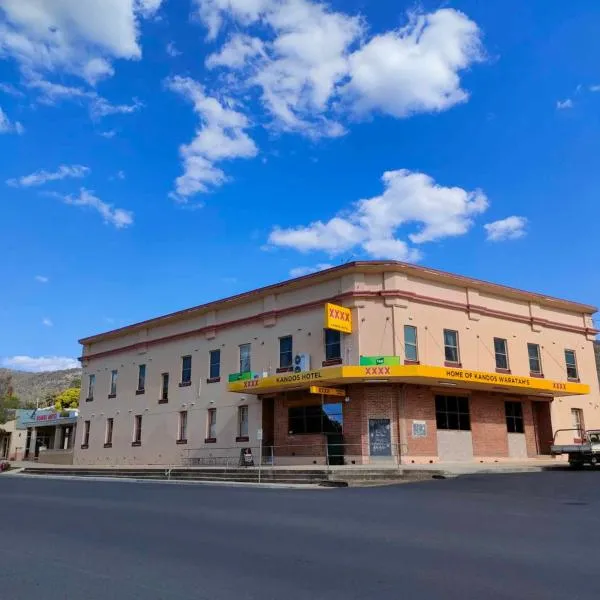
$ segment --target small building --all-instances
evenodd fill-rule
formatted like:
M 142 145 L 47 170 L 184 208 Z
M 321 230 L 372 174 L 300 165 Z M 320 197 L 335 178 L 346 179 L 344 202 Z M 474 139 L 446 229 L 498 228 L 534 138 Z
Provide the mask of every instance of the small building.
M 15 417 L 5 423 L 0 425 L 0 459 L 11 461 L 18 461 L 23 460 L 25 441 L 25 431 L 17 429 L 17 422 Z
M 593 345 L 596 333 L 592 320 L 596 307 L 394 261 L 356 262 L 82 339 L 83 381 L 75 462 L 81 464 L 217 464 L 249 453 L 267 464 L 345 464 L 520 460 L 548 455 L 554 429 L 567 429 L 563 439 L 577 439 L 582 428 L 600 427 L 600 396 Z
M 71 409 L 64 411 L 58 411 L 53 407 L 37 409 L 17 409 L 16 430 L 26 432 L 22 452 L 22 459 L 55 464 L 73 464 L 73 450 L 76 437 L 76 429 L 78 418 L 78 409 Z

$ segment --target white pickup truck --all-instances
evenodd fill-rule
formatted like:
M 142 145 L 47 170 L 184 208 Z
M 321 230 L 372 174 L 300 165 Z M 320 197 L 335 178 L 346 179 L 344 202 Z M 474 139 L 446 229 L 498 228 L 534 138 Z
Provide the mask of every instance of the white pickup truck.
M 560 429 L 555 432 L 553 443 L 551 447 L 551 454 L 554 456 L 568 454 L 569 465 L 574 468 L 580 468 L 587 464 L 594 466 L 600 463 L 600 430 L 592 430 L 584 431 L 576 429 Z M 575 432 L 575 441 L 571 444 L 557 444 L 558 437 L 565 437 L 565 432 Z

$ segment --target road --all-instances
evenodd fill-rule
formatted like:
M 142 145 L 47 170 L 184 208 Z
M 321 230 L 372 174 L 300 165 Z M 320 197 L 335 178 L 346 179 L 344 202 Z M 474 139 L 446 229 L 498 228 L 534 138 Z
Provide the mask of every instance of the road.
M 600 545 L 600 472 L 562 472 L 481 476 L 377 488 L 318 490 L 235 488 L 215 486 L 39 479 L 0 475 L 0 597 L 12 600 L 125 600 L 370 599 L 499 599 L 598 599 L 598 549 Z

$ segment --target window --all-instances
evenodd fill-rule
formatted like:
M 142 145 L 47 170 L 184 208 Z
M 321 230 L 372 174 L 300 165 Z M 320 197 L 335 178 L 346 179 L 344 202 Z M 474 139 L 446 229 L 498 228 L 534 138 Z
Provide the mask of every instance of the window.
M 88 383 L 88 387 L 87 400 L 93 400 L 94 394 L 95 382 L 95 378 L 96 378 L 95 374 L 90 374 L 92 375 L 89 375 Z
M 89 444 L 90 430 L 90 422 L 91 421 L 88 420 L 84 421 L 84 427 L 82 441 L 82 446 L 83 448 L 87 448 Z
M 280 337 L 279 342 L 280 347 L 279 354 L 279 368 L 291 368 L 293 365 L 293 349 L 292 351 L 293 340 L 292 336 Z
M 445 396 L 435 396 L 437 428 L 443 430 L 471 430 L 470 423 L 469 401 L 467 397 Z
M 505 401 L 505 412 L 507 428 L 508 433 L 524 433 L 524 427 L 522 403 L 518 401 Z
M 187 435 L 188 411 L 180 411 L 179 414 L 178 437 L 177 440 L 179 442 L 183 442 L 187 441 Z
M 220 378 L 220 366 L 221 350 L 212 350 L 209 354 L 209 377 L 211 380 Z
M 445 357 L 445 361 L 453 363 L 459 363 L 458 332 L 454 330 L 450 330 L 444 329 L 444 337 Z
M 418 353 L 417 332 L 417 328 L 409 325 L 404 325 L 404 340 L 405 360 L 413 362 L 418 362 Z
M 162 373 L 161 378 L 161 401 L 163 402 L 167 402 L 168 400 L 169 386 L 169 373 Z
M 538 344 L 529 343 L 527 344 L 528 350 L 528 355 L 529 359 L 530 371 L 533 374 L 542 374 L 542 370 L 540 352 L 540 348 Z
M 114 423 L 114 419 L 112 418 L 107 418 L 106 422 L 105 437 L 105 446 L 111 446 L 112 444 L 113 431 Z
M 315 405 L 295 407 L 288 408 L 288 426 L 290 434 L 301 434 L 342 433 L 343 427 L 343 409 L 341 403 L 333 403 L 331 404 Z
M 238 437 L 247 439 L 249 434 L 248 417 L 248 406 L 239 406 L 238 409 Z
M 495 354 L 496 368 L 502 370 L 508 370 L 509 368 L 508 356 L 507 341 L 506 339 L 498 338 L 494 338 L 494 350 Z
M 135 415 L 134 420 L 133 443 L 133 444 L 137 445 L 141 445 L 142 435 L 142 415 Z
M 111 373 L 110 394 L 111 398 L 112 397 L 116 396 L 117 390 L 117 386 L 118 370 L 112 370 Z
M 240 369 L 239 373 L 245 373 L 251 371 L 251 344 L 243 344 L 239 346 Z
M 578 379 L 578 371 L 576 359 L 576 355 L 574 350 L 565 350 L 565 358 L 567 375 L 568 379 Z
M 215 440 L 217 436 L 216 433 L 216 408 L 208 409 L 207 434 L 207 439 Z
M 325 329 L 325 361 L 341 359 L 341 334 L 338 330 Z
M 585 430 L 583 410 L 579 408 L 572 408 L 571 411 L 573 428 L 578 430 L 580 432 L 582 437 Z
M 189 385 L 191 382 L 192 359 L 191 355 L 187 355 L 182 357 L 181 383 Z
M 145 391 L 146 365 L 144 364 L 140 364 L 138 368 L 138 387 L 136 391 L 141 392 Z

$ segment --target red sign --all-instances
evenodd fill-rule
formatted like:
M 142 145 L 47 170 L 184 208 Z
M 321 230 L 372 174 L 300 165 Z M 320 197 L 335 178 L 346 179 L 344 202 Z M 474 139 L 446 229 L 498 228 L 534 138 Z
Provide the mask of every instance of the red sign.
M 391 374 L 390 367 L 388 366 L 386 367 L 377 366 L 373 367 L 366 367 L 365 370 L 365 374 L 368 375 L 389 375 Z
M 48 414 L 36 415 L 36 421 L 48 421 L 55 420 L 59 417 L 57 413 L 52 413 Z

